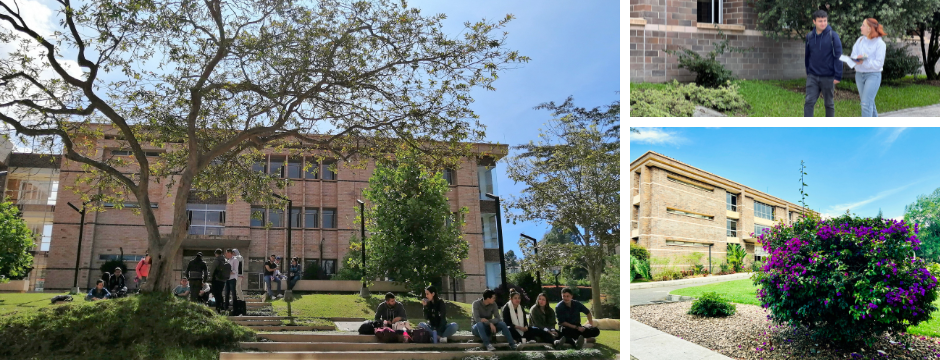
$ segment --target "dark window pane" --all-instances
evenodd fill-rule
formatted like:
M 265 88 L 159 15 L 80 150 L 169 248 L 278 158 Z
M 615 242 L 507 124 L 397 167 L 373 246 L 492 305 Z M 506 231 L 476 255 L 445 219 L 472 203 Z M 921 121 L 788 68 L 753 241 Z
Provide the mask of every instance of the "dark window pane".
M 334 170 L 336 164 L 335 161 L 323 162 L 322 167 L 323 180 L 336 180 L 336 174 Z
M 697 5 L 697 21 L 701 23 L 712 23 L 712 4 L 713 0 L 698 0 Z M 713 1 L 719 1 L 715 0 Z
M 294 228 L 301 228 L 301 208 L 294 207 L 291 211 L 291 226 Z
M 219 211 L 206 211 L 205 213 L 206 220 L 206 225 L 224 226 L 223 212 Z
M 285 211 L 278 209 L 269 209 L 269 221 L 272 223 L 271 227 L 284 227 L 283 216 Z
M 278 176 L 282 176 L 282 168 L 285 162 L 285 157 L 281 156 L 272 156 L 271 158 L 270 169 L 269 174 Z
M 250 222 L 250 226 L 255 227 L 261 227 L 265 226 L 266 221 L 265 216 L 265 209 L 262 207 L 252 207 L 251 210 L 252 215 Z
M 319 172 L 319 164 L 316 159 L 317 158 L 307 157 L 305 167 L 306 167 L 305 174 L 305 179 L 317 179 Z
M 305 216 L 304 223 L 305 228 L 318 228 L 319 226 L 318 216 L 319 212 L 317 208 L 306 208 L 304 218 Z
M 295 179 L 302 178 L 302 158 L 290 158 L 287 167 L 287 177 Z
M 336 228 L 336 209 L 323 209 L 323 223 L 322 228 Z
M 252 171 L 264 173 L 266 173 L 266 167 L 267 169 L 266 163 L 262 161 L 263 162 L 255 162 L 252 167 Z
M 445 169 L 443 173 L 443 176 L 449 185 L 455 185 L 456 178 L 455 171 L 452 169 Z

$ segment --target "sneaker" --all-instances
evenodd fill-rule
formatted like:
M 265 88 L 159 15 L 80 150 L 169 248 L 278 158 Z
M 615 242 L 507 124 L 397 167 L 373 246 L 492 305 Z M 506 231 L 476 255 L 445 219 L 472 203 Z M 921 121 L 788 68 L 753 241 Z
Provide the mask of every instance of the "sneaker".
M 490 344 L 486 346 L 486 350 L 489 351 L 494 351 L 497 349 L 491 344 Z
M 564 340 L 555 340 L 553 344 L 553 349 L 557 350 L 561 348 L 563 346 L 564 342 Z
M 439 343 L 447 343 L 447 337 L 439 337 Z
M 512 348 L 512 350 L 517 351 L 521 351 L 525 346 L 525 342 L 521 342 L 514 345 L 516 346 Z
M 584 337 L 579 335 L 576 341 L 576 345 L 575 348 L 578 349 L 582 349 L 585 341 Z
M 537 343 L 537 341 L 533 339 L 534 340 L 528 340 L 528 344 L 532 344 Z

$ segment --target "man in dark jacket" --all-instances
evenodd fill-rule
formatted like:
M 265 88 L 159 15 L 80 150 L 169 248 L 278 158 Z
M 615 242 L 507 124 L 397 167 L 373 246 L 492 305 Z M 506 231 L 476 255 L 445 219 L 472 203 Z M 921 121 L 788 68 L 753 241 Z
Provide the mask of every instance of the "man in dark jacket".
M 385 302 L 378 305 L 374 319 L 374 320 L 383 322 L 386 326 L 390 326 L 398 322 L 407 320 L 407 316 L 404 308 L 402 304 L 397 302 L 393 293 L 389 292 L 385 296 Z
M 108 283 L 108 288 L 114 297 L 118 298 L 126 296 L 127 292 L 127 288 L 125 284 L 126 279 L 121 268 L 117 267 L 114 271 L 113 275 L 110 276 Z
M 202 253 L 198 252 L 193 260 L 191 260 L 186 269 L 186 275 L 192 289 L 203 289 L 203 283 L 208 275 L 208 269 L 206 264 L 202 258 Z M 190 299 L 194 302 L 200 302 L 199 291 L 190 291 Z
M 834 117 L 834 86 L 841 81 L 843 73 L 843 65 L 839 59 L 842 55 L 842 44 L 839 36 L 828 24 L 828 14 L 823 10 L 818 10 L 812 14 L 815 29 L 806 35 L 805 58 L 805 67 L 807 73 L 804 108 L 804 117 L 813 117 L 815 105 L 821 92 L 823 96 L 827 117 Z
M 215 303 L 216 312 L 220 312 L 223 310 L 225 302 L 223 300 L 223 290 L 225 283 L 229 278 L 231 273 L 231 265 L 228 263 L 223 255 L 223 252 L 220 248 L 215 250 L 215 260 L 213 266 L 212 272 L 211 293 L 216 300 Z

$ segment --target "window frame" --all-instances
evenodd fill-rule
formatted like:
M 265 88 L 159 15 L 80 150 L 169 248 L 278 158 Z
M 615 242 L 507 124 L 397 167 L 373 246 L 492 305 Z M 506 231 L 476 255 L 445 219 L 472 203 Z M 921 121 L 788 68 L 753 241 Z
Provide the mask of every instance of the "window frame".
M 758 237 L 762 234 L 763 234 L 763 229 L 767 229 L 768 230 L 772 229 L 772 227 L 764 225 L 756 224 L 754 224 L 755 228 L 754 229 L 754 236 L 755 238 Z M 764 228 L 758 231 L 758 227 Z
M 715 24 L 724 24 L 723 19 L 723 0 L 707 0 L 710 4 L 709 10 L 711 14 L 711 20 L 707 22 L 698 20 L 699 6 L 698 4 L 706 2 L 704 1 L 696 1 L 696 23 Z M 716 10 L 715 8 L 717 4 L 717 12 L 718 18 L 716 22 L 715 15 Z
M 774 212 L 774 206 L 767 204 L 754 200 L 754 216 L 762 219 L 774 221 L 775 216 Z M 766 214 L 765 210 L 769 210 L 769 218 L 762 216 Z
M 331 164 L 336 167 L 336 170 L 338 170 L 338 162 L 335 160 L 325 160 L 320 164 L 321 172 L 321 179 L 327 181 L 334 181 L 338 180 L 338 171 L 334 171 L 330 169 Z
M 303 221 L 304 228 L 309 229 L 315 229 L 319 228 L 320 224 L 320 220 L 319 218 L 321 213 L 318 208 L 308 207 L 304 207 L 303 210 L 304 223 Z M 312 227 L 311 225 L 308 216 L 311 211 L 313 212 L 312 223 L 313 221 Z
M 267 217 L 266 208 L 262 206 L 251 206 L 249 214 L 249 227 L 262 227 L 266 226 L 267 222 Z M 254 218 L 254 213 L 260 212 L 261 216 L 260 220 Z M 260 225 L 257 225 L 256 221 L 260 221 Z
M 338 229 L 338 212 L 336 208 L 322 208 L 320 212 L 321 212 L 321 221 L 320 226 L 324 229 Z M 327 211 L 332 211 L 332 223 L 327 224 L 326 218 Z
M 696 218 L 713 221 L 714 220 L 714 216 L 699 214 L 681 210 L 673 208 L 667 208 L 665 212 L 672 214 Z
M 738 237 L 737 234 L 738 229 L 737 228 L 737 223 L 738 221 L 734 219 L 726 219 L 726 237 Z
M 730 193 L 726 193 L 726 209 L 730 211 L 737 212 L 738 203 L 737 198 L 737 194 L 733 194 L 729 192 Z

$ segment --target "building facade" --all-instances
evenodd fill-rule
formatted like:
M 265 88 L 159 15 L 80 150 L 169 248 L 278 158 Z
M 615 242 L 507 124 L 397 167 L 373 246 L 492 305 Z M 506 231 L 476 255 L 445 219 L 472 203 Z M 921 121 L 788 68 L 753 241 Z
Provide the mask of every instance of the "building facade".
M 801 35 L 796 39 L 776 41 L 764 36 L 757 28 L 757 12 L 748 1 L 740 0 L 630 0 L 630 82 L 668 82 L 674 79 L 684 82 L 694 81 L 695 75 L 687 70 L 678 68 L 677 56 L 666 55 L 665 50 L 689 49 L 703 55 L 713 50 L 716 43 L 720 42 L 718 28 L 729 38 L 731 47 L 753 48 L 754 50 L 744 54 L 727 52 L 716 59 L 740 79 L 793 79 L 806 77 L 804 62 L 805 47 L 802 37 L 810 31 L 812 24 L 796 29 Z M 908 45 L 908 53 L 920 57 L 919 41 L 909 36 L 899 37 L 890 33 L 888 40 L 897 40 Z M 844 76 L 854 76 L 854 70 L 844 67 Z M 854 39 L 842 39 L 850 47 Z M 919 74 L 924 74 L 922 66 Z
M 654 152 L 648 151 L 630 164 L 630 197 L 632 204 L 631 241 L 648 249 L 652 258 L 677 259 L 683 255 L 695 252 L 710 254 L 712 272 L 718 272 L 718 265 L 726 260 L 727 244 L 739 244 L 748 252 L 744 263 L 749 264 L 768 255 L 755 235 L 778 223 L 789 224 L 801 218 L 802 207 L 765 193 Z M 653 265 L 653 274 L 662 267 L 667 265 Z
M 271 209 L 241 201 L 230 203 L 224 198 L 203 200 L 192 195 L 187 204 L 190 220 L 189 233 L 180 250 L 183 262 L 172 265 L 178 273 L 200 250 L 205 256 L 218 248 L 237 248 L 246 260 L 246 279 L 244 285 L 247 290 L 262 290 L 262 264 L 270 254 L 286 256 L 286 220 L 292 219 L 292 255 L 302 258 L 305 269 L 318 265 L 317 279 L 328 279 L 342 267 L 341 261 L 349 248 L 349 240 L 361 231 L 356 223 L 357 199 L 364 199 L 362 193 L 376 165 L 373 160 L 363 169 L 348 168 L 341 160 L 317 161 L 313 155 L 294 158 L 267 148 L 265 160 L 255 165 L 255 170 L 286 177 L 292 180 L 284 195 L 293 201 L 292 216 L 288 217 L 283 209 Z M 133 283 L 135 264 L 147 253 L 148 239 L 141 215 L 135 215 L 133 209 L 142 205 L 132 201 L 125 202 L 122 209 L 115 208 L 115 204 L 102 204 L 104 211 L 86 213 L 81 251 L 78 255 L 79 214 L 64 204 L 68 201 L 77 206 L 81 203 L 79 195 L 67 189 L 58 194 L 59 206 L 55 206 L 44 289 L 61 290 L 72 288 L 77 256 L 79 260 L 78 287 L 90 287 L 98 277 L 103 263 L 123 257 L 128 266 L 128 280 Z M 499 285 L 500 273 L 495 202 L 486 197 L 486 193 L 497 193 L 494 169 L 497 161 L 509 151 L 506 145 L 475 144 L 477 157 L 462 159 L 459 168 L 444 170 L 444 176 L 451 184 L 448 196 L 453 213 L 461 207 L 469 208 L 463 237 L 470 245 L 469 257 L 460 265 L 468 277 L 462 280 L 445 279 L 442 295 L 461 301 L 474 300 L 483 289 Z M 169 235 L 172 229 L 174 189 L 153 183 L 150 188 L 151 203 L 161 234 Z M 92 153 L 100 159 L 107 156 L 131 156 L 109 129 L 103 139 L 97 139 Z M 81 164 L 62 158 L 58 181 L 63 189 L 77 188 L 76 180 L 83 172 Z M 165 148 L 146 149 L 148 156 L 158 156 L 172 146 Z M 306 163 L 315 161 L 310 171 L 304 171 Z

